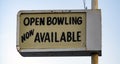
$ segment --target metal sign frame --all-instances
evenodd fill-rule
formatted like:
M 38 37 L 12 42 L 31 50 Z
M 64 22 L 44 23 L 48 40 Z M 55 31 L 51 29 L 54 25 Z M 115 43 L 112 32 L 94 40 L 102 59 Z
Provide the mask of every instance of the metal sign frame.
M 95 10 L 22 10 L 18 12 L 17 17 L 17 42 L 16 47 L 19 53 L 23 56 L 91 56 L 91 54 L 98 53 L 100 57 L 101 55 L 101 10 L 99 9 Z M 23 13 L 33 13 L 31 14 L 38 13 L 44 13 L 42 14 L 47 13 L 67 13 L 70 12 L 68 13 L 73 12 L 85 12 L 86 14 L 86 48 L 80 48 L 64 49 L 21 49 L 19 45 L 19 27 L 20 25 L 19 26 L 20 22 L 19 24 L 20 20 L 20 15 Z

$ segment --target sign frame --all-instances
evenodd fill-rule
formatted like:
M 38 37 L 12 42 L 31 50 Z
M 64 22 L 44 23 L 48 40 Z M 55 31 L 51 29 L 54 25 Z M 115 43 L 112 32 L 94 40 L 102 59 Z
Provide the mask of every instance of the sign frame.
M 95 53 L 98 53 L 99 56 L 101 56 L 101 10 L 99 9 L 95 10 L 22 10 L 18 12 L 17 17 L 17 42 L 16 47 L 19 53 L 23 56 L 28 56 L 26 57 L 31 56 L 35 56 L 33 57 L 42 56 L 90 56 Z M 68 13 L 72 12 L 70 13 L 79 12 L 85 12 L 86 14 L 86 48 L 81 48 L 65 49 L 24 49 L 22 50 L 19 45 L 19 28 L 20 24 L 19 26 L 20 22 L 19 24 L 20 20 L 20 15 L 23 13 L 33 13 L 31 14 L 38 13 L 44 13 L 42 14 L 47 13 L 66 13 L 70 12 Z

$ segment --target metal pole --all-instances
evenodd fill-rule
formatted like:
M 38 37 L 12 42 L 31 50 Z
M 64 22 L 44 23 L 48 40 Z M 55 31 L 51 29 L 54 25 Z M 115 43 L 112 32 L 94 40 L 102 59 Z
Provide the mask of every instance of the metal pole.
M 92 0 L 92 3 L 91 8 L 94 9 L 98 9 L 98 0 Z
M 92 55 L 91 61 L 92 59 L 91 63 L 92 62 L 91 64 L 98 64 L 98 53 L 95 53 L 93 54 Z M 94 11 L 94 9 L 98 9 L 98 0 L 92 0 L 92 5 L 91 6 L 93 7 L 91 7 Z
M 97 54 L 92 54 L 92 58 L 91 61 L 92 59 L 92 64 L 98 64 L 98 54 L 96 53 Z

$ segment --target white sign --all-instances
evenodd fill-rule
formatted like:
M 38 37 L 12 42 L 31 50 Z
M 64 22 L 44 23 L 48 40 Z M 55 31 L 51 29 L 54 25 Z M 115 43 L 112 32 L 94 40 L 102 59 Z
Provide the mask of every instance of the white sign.
M 91 54 L 93 52 L 98 52 L 100 56 L 101 54 L 101 15 L 100 10 L 93 10 L 95 11 L 89 10 L 36 10 L 38 11 L 23 10 L 18 13 L 17 20 L 17 48 L 21 55 L 26 56 L 60 56 L 64 55 L 65 56 L 80 55 L 87 56 Z

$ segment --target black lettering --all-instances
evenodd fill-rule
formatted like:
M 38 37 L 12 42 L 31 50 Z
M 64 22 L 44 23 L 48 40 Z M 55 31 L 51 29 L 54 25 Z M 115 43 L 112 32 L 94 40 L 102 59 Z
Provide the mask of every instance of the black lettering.
M 35 18 L 33 17 L 31 17 L 30 20 L 30 25 L 31 25 L 35 22 Z
M 55 42 L 59 42 L 59 40 L 57 40 L 57 32 L 55 32 Z
M 21 39 L 22 43 L 26 40 L 25 34 L 24 33 L 22 37 L 21 35 Z
M 28 26 L 30 21 L 28 17 L 25 17 L 23 23 L 25 26 Z
M 36 41 L 40 42 L 39 32 L 38 34 L 37 32 L 34 40 L 35 43 Z
M 53 32 L 51 32 L 51 42 L 53 42 Z
M 40 33 L 41 42 L 45 42 L 44 37 L 45 39 L 45 31 L 42 36 L 42 33 Z
M 50 37 L 48 32 L 47 31 L 44 42 L 46 42 L 47 39 L 49 43 L 50 41 Z
M 34 29 L 32 30 L 30 30 L 29 33 L 30 36 L 34 35 Z
M 67 21 L 65 19 L 68 17 L 61 17 L 59 18 L 58 19 L 58 25 L 63 25 L 64 20 Z
M 59 17 L 58 18 L 54 17 L 53 16 L 52 23 L 54 25 L 56 25 L 57 21 L 57 20 Z
M 67 21 L 67 17 L 65 17 L 65 25 L 68 25 L 70 23 L 68 22 Z
M 51 17 L 47 17 L 47 25 L 51 25 Z
M 71 32 L 67 32 L 67 42 L 70 42 L 72 38 L 71 36 Z
M 29 32 L 26 32 L 26 38 L 28 39 L 30 35 L 29 36 Z
M 60 42 L 64 41 L 65 42 L 66 42 L 65 33 L 63 31 L 60 39 Z
M 31 30 L 28 32 L 24 33 L 21 37 L 21 39 L 22 43 L 31 36 L 34 35 L 34 30 L 35 29 Z
M 39 19 L 40 21 L 40 25 L 45 25 L 45 17 Z
M 39 25 L 39 18 L 37 16 L 36 20 L 35 25 Z
M 78 31 L 77 34 L 77 41 L 81 42 L 79 41 L 81 41 L 80 37 L 81 37 L 80 33 L 81 35 L 81 31 Z
M 78 20 L 78 25 L 82 24 L 82 17 L 78 17 L 77 22 Z
M 72 21 L 70 16 L 69 18 L 69 24 L 71 25 L 72 24 L 71 21 Z
M 77 17 L 72 17 L 72 24 L 75 25 L 77 24 Z
M 76 36 L 75 38 L 74 31 L 72 35 L 73 39 L 73 42 L 76 42 L 78 40 L 75 40 Z

